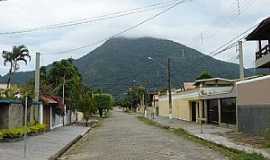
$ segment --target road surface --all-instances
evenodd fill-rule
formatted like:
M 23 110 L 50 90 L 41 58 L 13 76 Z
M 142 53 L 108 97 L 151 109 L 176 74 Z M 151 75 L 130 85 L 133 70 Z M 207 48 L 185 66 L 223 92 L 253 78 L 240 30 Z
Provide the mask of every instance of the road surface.
M 193 142 L 160 128 L 147 125 L 137 119 L 136 116 L 120 112 L 114 111 L 112 114 L 111 118 L 105 119 L 101 126 L 92 130 L 89 134 L 70 149 L 59 159 L 64 160 L 78 160 L 76 159 L 85 160 L 221 160 L 226 159 L 223 155 L 202 145 Z

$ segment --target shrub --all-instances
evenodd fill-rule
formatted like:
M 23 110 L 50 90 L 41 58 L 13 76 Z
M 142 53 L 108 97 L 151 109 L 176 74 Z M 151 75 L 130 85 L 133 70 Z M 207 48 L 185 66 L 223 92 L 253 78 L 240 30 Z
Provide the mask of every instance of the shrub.
M 0 133 L 0 140 L 3 139 L 3 134 L 1 130 Z
M 18 128 L 8 129 L 0 130 L 0 139 L 6 138 L 9 139 L 18 138 L 23 137 L 25 132 L 29 135 L 30 134 L 34 134 L 42 132 L 44 132 L 46 129 L 45 125 L 41 124 L 36 124 L 34 125 L 26 128 L 22 127 L 24 128 Z
M 3 138 L 11 138 L 9 139 L 15 138 L 19 138 L 23 136 L 25 131 L 27 131 L 23 128 L 12 128 L 14 129 L 10 129 L 2 130 L 3 136 Z
M 29 131 L 28 134 L 34 134 L 42 132 L 44 132 L 46 128 L 45 125 L 41 124 L 36 124 L 34 125 L 29 127 Z

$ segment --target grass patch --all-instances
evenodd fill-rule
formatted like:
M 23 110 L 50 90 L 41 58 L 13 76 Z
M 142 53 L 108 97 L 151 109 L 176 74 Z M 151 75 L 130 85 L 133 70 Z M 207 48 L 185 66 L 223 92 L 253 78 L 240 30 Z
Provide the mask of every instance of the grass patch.
M 187 132 L 183 129 L 180 128 L 176 129 L 171 128 L 168 126 L 164 126 L 159 123 L 146 118 L 142 116 L 138 116 L 137 118 L 141 121 L 148 125 L 149 125 L 161 128 L 171 132 L 186 139 L 202 145 L 206 146 L 211 149 L 219 152 L 223 154 L 231 160 L 266 160 L 263 156 L 255 153 L 252 153 L 252 154 L 237 150 L 225 147 L 226 146 L 219 145 L 205 140 L 192 135 Z

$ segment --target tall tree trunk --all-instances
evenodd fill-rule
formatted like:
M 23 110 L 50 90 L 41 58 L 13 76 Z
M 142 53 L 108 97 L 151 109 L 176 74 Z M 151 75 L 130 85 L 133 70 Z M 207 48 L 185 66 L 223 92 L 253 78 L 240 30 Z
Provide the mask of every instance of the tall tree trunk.
M 103 109 L 99 109 L 101 108 L 97 109 L 99 110 L 99 114 L 102 119 L 103 113 Z
M 11 66 L 9 71 L 7 85 L 7 89 L 11 88 L 10 87 L 11 77 L 12 75 L 13 63 L 11 63 Z

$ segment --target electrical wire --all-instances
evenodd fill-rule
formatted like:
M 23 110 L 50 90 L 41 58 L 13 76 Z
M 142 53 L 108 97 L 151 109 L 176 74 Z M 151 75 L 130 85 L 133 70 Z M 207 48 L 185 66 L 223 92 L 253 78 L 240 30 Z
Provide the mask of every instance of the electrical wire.
M 150 17 L 145 19 L 142 21 L 133 26 L 129 27 L 124 30 L 117 33 L 113 35 L 109 38 L 106 38 L 102 40 L 97 41 L 93 43 L 89 44 L 74 48 L 57 52 L 51 53 L 46 53 L 49 54 L 65 54 L 65 53 L 74 51 L 79 50 L 84 48 L 88 48 L 99 44 L 104 42 L 112 38 L 118 37 L 119 36 L 132 30 L 137 28 L 146 23 L 156 18 L 172 9 L 179 5 L 188 1 L 191 1 L 189 0 L 182 0 L 180 1 L 178 0 L 176 3 L 165 9 Z
M 32 28 L 27 29 L 23 30 L 6 32 L 0 32 L 0 35 L 10 35 L 15 34 L 28 33 L 43 30 L 47 30 L 60 29 L 64 28 L 69 27 L 80 25 L 87 24 L 100 21 L 108 20 L 130 15 L 135 14 L 151 11 L 158 9 L 166 8 L 167 7 L 175 3 L 180 0 L 170 0 L 172 1 L 165 2 L 161 2 L 149 5 L 144 7 L 132 9 L 130 10 L 116 12 L 100 16 L 88 18 L 84 18 L 76 20 L 59 23 Z
M 209 56 L 215 56 L 227 50 L 229 49 L 227 49 L 226 49 L 228 47 L 230 50 L 230 46 L 229 48 L 228 45 L 232 45 L 237 42 L 234 41 L 238 41 L 241 40 L 245 38 L 247 33 L 248 33 L 258 25 L 257 23 L 256 25 L 254 25 L 246 30 L 240 34 L 236 36 L 227 42 L 216 49 L 214 51 L 210 52 Z M 226 47 L 225 49 L 224 49 L 224 47 Z

